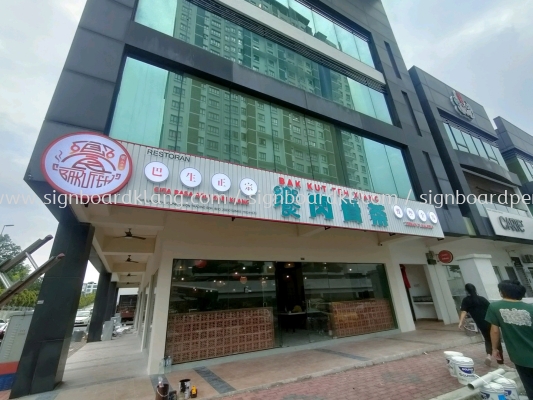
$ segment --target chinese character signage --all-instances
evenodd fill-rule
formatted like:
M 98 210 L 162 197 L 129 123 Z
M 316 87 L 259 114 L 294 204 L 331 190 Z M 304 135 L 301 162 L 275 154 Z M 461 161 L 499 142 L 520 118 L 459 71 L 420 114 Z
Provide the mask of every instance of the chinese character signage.
M 85 196 L 103 195 L 118 192 L 128 181 L 132 172 L 132 160 L 127 150 L 119 143 L 103 135 L 87 132 L 81 132 L 64 136 L 51 143 L 43 154 L 41 162 L 42 171 L 49 184 L 57 190 L 63 193 Z
M 399 233 L 439 238 L 444 237 L 435 209 L 432 205 L 340 186 L 335 184 L 319 182 L 210 159 L 163 150 L 126 142 L 116 142 L 102 135 L 78 134 L 63 137 L 49 147 L 43 157 L 44 170 L 51 184 L 63 192 L 77 194 L 82 188 L 84 194 L 93 195 L 114 193 L 110 198 L 105 199 L 104 203 L 224 216 L 390 233 Z

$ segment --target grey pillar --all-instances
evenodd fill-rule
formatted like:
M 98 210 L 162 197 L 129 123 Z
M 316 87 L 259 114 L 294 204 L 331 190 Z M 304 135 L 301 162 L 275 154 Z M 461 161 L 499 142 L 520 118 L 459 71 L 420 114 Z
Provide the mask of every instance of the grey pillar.
M 10 396 L 14 398 L 50 391 L 62 380 L 72 335 L 76 313 L 78 306 L 94 233 L 94 227 L 89 224 L 72 221 L 59 224 L 51 252 L 52 256 L 63 252 L 66 256 L 60 263 L 52 268 L 44 277 L 38 299 L 29 329 Z
M 109 320 L 115 315 L 116 307 L 117 286 L 117 282 L 110 282 L 108 289 L 106 305 L 105 321 Z
M 105 320 L 105 315 L 107 307 L 107 301 L 109 286 L 111 278 L 111 274 L 106 272 L 101 272 L 99 278 L 93 311 L 89 328 L 87 342 L 91 342 L 100 341 L 101 339 L 103 324 Z

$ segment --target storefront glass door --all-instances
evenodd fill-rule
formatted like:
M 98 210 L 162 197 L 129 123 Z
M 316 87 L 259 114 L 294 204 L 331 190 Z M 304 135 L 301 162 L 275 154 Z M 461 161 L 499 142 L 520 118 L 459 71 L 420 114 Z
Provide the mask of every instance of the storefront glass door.
M 251 261 L 186 260 L 174 260 L 167 332 L 166 353 L 172 357 L 174 364 L 278 347 L 280 342 L 276 327 L 276 296 L 275 267 L 272 262 Z

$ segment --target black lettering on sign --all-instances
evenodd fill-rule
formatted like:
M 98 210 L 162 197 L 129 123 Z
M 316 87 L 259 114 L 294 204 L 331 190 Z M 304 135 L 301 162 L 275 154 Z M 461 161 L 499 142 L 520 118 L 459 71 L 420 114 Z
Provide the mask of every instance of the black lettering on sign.
M 508 230 L 519 232 L 524 232 L 523 222 L 524 221 L 513 218 L 511 218 L 500 216 L 499 219 L 501 225 L 503 229 Z

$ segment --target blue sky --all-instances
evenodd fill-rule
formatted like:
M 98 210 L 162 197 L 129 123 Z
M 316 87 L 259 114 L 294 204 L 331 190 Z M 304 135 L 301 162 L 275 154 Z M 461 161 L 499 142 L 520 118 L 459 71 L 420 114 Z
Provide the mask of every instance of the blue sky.
M 407 67 L 417 65 L 484 106 L 491 119 L 500 115 L 526 131 L 533 133 L 533 80 L 530 76 L 533 65 L 533 29 L 529 28 L 529 21 L 533 20 L 533 0 L 508 1 L 484 0 L 461 1 L 457 0 L 383 0 Z M 22 179 L 37 136 L 65 60 L 86 0 L 0 0 L 0 137 L 2 141 L 0 156 L 4 166 L 0 170 L 0 194 L 28 195 L 32 193 Z M 16 224 L 7 230 L 16 243 L 24 247 L 40 237 L 55 233 L 58 224 L 45 207 L 38 202 L 32 205 L 12 205 L 0 204 L 0 227 L 5 224 Z M 50 245 L 37 254 L 37 260 L 42 262 L 49 257 Z M 98 274 L 90 267 L 85 281 L 98 279 Z

